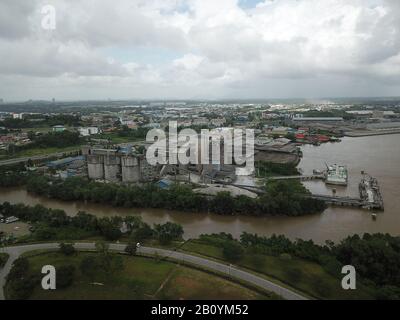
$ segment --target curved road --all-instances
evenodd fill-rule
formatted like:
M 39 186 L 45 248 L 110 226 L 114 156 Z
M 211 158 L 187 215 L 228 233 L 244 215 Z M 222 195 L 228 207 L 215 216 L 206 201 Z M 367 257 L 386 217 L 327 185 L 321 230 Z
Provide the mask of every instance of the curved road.
M 140 253 L 150 255 L 156 255 L 188 263 L 222 273 L 234 278 L 250 283 L 263 289 L 275 293 L 288 300 L 306 300 L 307 298 L 295 292 L 274 283 L 251 273 L 238 269 L 233 266 L 221 263 L 204 258 L 187 254 L 181 252 L 149 247 L 142 247 L 137 251 Z M 4 300 L 4 295 L 3 288 L 5 284 L 6 277 L 10 271 L 12 266 L 12 263 L 23 253 L 35 250 L 44 250 L 59 249 L 59 243 L 44 243 L 42 244 L 37 244 L 17 246 L 7 247 L 0 249 L 0 252 L 8 253 L 10 256 L 6 264 L 3 269 L 0 269 L 0 300 Z M 78 250 L 95 250 L 95 243 L 77 243 L 73 246 Z M 124 244 L 110 244 L 109 249 L 115 251 L 124 252 L 126 245 Z

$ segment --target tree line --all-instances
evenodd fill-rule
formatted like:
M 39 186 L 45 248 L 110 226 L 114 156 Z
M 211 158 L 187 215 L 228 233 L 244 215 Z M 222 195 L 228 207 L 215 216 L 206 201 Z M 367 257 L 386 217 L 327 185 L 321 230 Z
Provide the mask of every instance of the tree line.
M 291 240 L 283 235 L 274 235 L 267 237 L 243 232 L 239 240 L 235 240 L 232 235 L 224 233 L 200 236 L 200 241 L 223 249 L 224 256 L 227 260 L 236 261 L 240 259 L 245 252 L 275 256 L 289 255 L 314 262 L 320 265 L 329 273 L 338 278 L 342 278 L 341 269 L 343 265 L 351 265 L 355 267 L 357 274 L 364 284 L 375 289 L 377 299 L 400 299 L 400 237 L 379 233 L 375 234 L 353 235 L 342 240 L 336 244 L 331 241 L 326 241 L 324 245 L 319 245 L 310 240 Z
M 95 236 L 100 236 L 110 241 L 114 241 L 120 239 L 124 232 L 135 241 L 140 242 L 149 239 L 155 239 L 164 244 L 174 240 L 180 240 L 183 235 L 183 227 L 174 223 L 168 222 L 164 224 L 156 224 L 152 227 L 136 216 L 118 217 L 97 217 L 91 214 L 81 211 L 74 216 L 68 216 L 64 210 L 47 208 L 41 205 L 31 206 L 27 206 L 23 204 L 11 204 L 5 201 L 0 207 L 0 213 L 6 217 L 14 216 L 23 221 L 31 223 L 32 227 L 32 234 L 27 237 L 20 238 L 19 242 L 33 241 L 68 240 L 77 240 Z
M 196 212 L 210 212 L 225 215 L 243 214 L 248 215 L 283 215 L 298 216 L 313 213 L 322 212 L 326 207 L 324 202 L 307 197 L 308 191 L 299 181 L 277 181 L 269 182 L 265 188 L 266 192 L 255 199 L 242 195 L 234 198 L 229 192 L 221 192 L 214 196 L 207 196 L 194 192 L 190 186 L 178 184 L 174 184 L 168 189 L 161 189 L 155 184 L 150 183 L 141 186 L 133 185 L 106 184 L 93 181 L 80 177 L 72 177 L 65 180 L 56 180 L 41 176 L 34 176 L 29 179 L 27 186 L 27 191 L 40 195 L 67 201 L 80 200 L 107 204 L 119 207 L 161 208 L 173 210 Z

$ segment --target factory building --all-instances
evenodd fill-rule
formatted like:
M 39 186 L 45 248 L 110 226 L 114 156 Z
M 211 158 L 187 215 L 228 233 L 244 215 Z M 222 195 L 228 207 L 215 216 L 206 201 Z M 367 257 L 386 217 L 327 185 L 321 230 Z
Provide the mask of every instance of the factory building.
M 104 180 L 112 182 L 119 182 L 130 183 L 147 182 L 159 179 L 161 166 L 153 166 L 148 163 L 144 155 L 139 155 L 132 152 L 126 152 L 126 150 L 114 149 L 105 149 L 85 147 L 82 150 L 82 154 L 86 156 L 88 173 L 88 178 L 96 180 Z

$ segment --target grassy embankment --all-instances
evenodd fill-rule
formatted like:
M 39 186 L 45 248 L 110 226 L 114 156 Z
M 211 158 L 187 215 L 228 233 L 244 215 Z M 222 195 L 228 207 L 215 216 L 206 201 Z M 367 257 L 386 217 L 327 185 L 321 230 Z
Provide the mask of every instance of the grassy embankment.
M 281 257 L 250 253 L 246 252 L 242 258 L 234 264 L 263 276 L 269 279 L 300 291 L 312 297 L 320 299 L 374 299 L 372 290 L 358 282 L 357 285 L 357 290 L 343 290 L 341 286 L 341 281 L 330 274 L 316 263 L 293 257 L 289 259 Z M 204 243 L 200 240 L 192 240 L 185 243 L 180 250 L 208 257 L 219 260 L 224 260 L 223 249 L 220 247 L 214 246 L 208 243 Z
M 39 148 L 35 148 L 24 150 L 21 151 L 16 153 L 12 156 L 8 156 L 8 158 L 30 157 L 35 156 L 45 155 L 49 154 L 65 152 L 79 151 L 81 147 L 81 145 L 75 145 L 77 146 L 72 146 L 60 148 L 55 147 Z
M 53 265 L 57 268 L 67 265 L 73 265 L 76 269 L 73 283 L 68 288 L 45 291 L 38 284 L 29 299 L 163 299 L 266 299 L 277 298 L 273 295 L 265 295 L 215 275 L 173 263 L 168 261 L 136 256 L 122 256 L 123 262 L 123 268 L 108 275 L 94 270 L 90 276 L 81 273 L 79 267 L 83 258 L 97 253 L 81 252 L 69 257 L 57 252 L 33 253 L 25 255 L 29 259 L 30 267 L 30 274 L 41 275 L 40 271 L 43 265 Z M 7 296 L 10 285 L 6 284 L 6 294 Z
M 126 136 L 122 136 L 118 135 L 119 134 L 115 132 L 112 132 L 108 133 L 104 133 L 92 136 L 93 138 L 102 139 L 106 139 L 115 144 L 123 143 L 127 143 L 132 142 L 132 143 L 140 141 L 145 140 L 145 138 L 138 138 Z

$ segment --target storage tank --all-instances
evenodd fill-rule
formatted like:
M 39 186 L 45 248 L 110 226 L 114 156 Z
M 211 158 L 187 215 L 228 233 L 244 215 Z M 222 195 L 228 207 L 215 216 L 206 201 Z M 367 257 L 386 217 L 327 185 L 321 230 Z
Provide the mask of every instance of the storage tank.
M 140 178 L 140 170 L 138 158 L 133 156 L 126 156 L 121 158 L 122 170 L 122 180 L 123 182 L 132 183 L 138 182 Z
M 103 156 L 93 155 L 87 155 L 88 173 L 88 177 L 91 179 L 104 179 L 104 158 Z
M 118 156 L 108 155 L 104 157 L 104 174 L 105 180 L 112 182 L 116 182 L 120 180 L 120 175 L 121 169 L 120 171 L 121 158 Z

